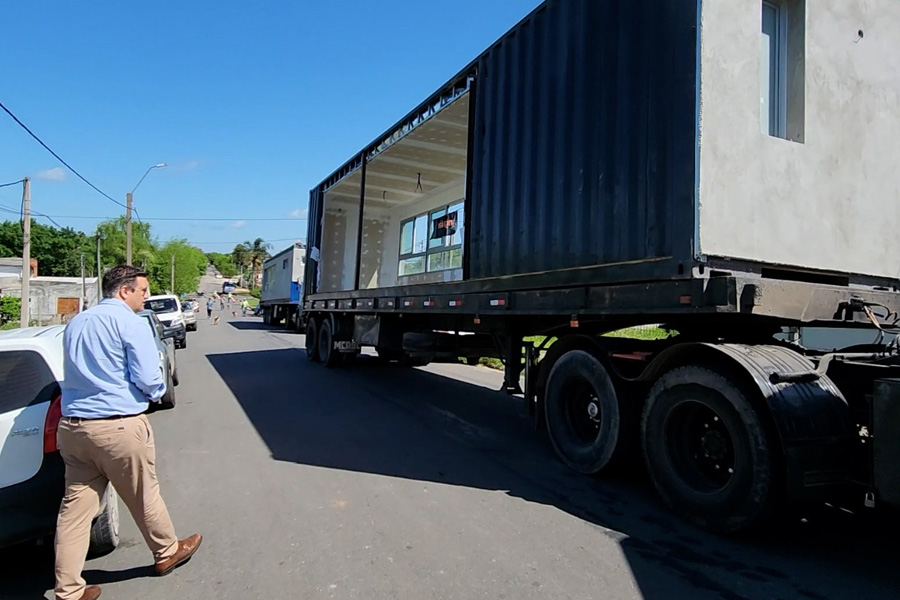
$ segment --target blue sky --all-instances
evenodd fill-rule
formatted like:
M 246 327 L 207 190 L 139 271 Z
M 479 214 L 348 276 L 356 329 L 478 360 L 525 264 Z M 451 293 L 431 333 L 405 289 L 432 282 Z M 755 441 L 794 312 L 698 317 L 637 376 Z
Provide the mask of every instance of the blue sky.
M 0 37 L 0 101 L 94 185 L 121 202 L 150 165 L 165 161 L 169 167 L 152 171 L 133 196 L 135 206 L 159 239 L 185 238 L 207 251 L 229 252 L 237 242 L 258 237 L 273 241 L 276 250 L 306 235 L 305 217 L 309 189 L 418 104 L 541 2 L 537 0 L 461 0 L 427 3 L 404 0 L 321 2 L 279 0 L 263 2 L 157 0 L 153 2 L 20 0 L 4 3 Z M 55 217 L 57 223 L 92 233 L 99 219 L 120 215 L 124 211 L 77 179 L 4 113 L 0 112 L 0 184 L 31 176 L 33 209 Z M 21 187 L 0 188 L 0 207 L 19 207 Z M 227 221 L 155 221 L 154 217 L 219 218 Z

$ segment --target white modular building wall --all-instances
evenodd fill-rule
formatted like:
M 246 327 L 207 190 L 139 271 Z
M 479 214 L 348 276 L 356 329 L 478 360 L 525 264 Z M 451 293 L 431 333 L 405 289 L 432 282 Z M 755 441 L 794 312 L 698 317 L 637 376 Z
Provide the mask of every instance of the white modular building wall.
M 896 0 L 773 0 L 766 8 L 770 15 L 780 11 L 783 19 L 764 24 L 762 0 L 702 0 L 701 7 L 699 142 L 698 255 L 734 258 L 808 268 L 893 278 L 900 277 L 900 28 L 900 3 Z M 766 132 L 769 82 L 784 92 L 779 137 Z M 772 50 L 783 53 L 781 79 L 765 77 Z M 780 29 L 787 43 L 776 48 L 762 32 L 765 27 Z
M 302 283 L 304 273 L 305 257 L 305 249 L 298 244 L 294 245 L 267 260 L 263 265 L 263 284 L 260 297 L 261 301 L 266 303 L 281 302 L 290 302 L 291 296 L 291 284 L 295 282 Z

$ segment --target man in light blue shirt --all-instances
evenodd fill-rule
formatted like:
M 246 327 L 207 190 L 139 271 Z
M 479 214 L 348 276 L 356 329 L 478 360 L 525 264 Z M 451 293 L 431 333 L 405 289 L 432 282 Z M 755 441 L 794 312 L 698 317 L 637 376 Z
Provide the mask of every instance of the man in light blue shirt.
M 128 508 L 154 556 L 156 574 L 164 575 L 185 562 L 196 552 L 202 539 L 198 533 L 179 541 L 160 492 L 157 476 L 154 436 L 147 417 L 143 414 L 149 403 L 158 401 L 165 392 L 156 345 L 146 320 L 134 314 L 142 309 L 149 291 L 148 274 L 130 266 L 116 266 L 103 277 L 103 299 L 100 304 L 76 316 L 67 326 L 64 336 L 64 382 L 62 386 L 62 416 L 57 433 L 59 451 L 66 465 L 66 489 L 58 517 L 56 539 L 56 600 L 95 600 L 100 594 L 99 586 L 87 586 L 81 575 L 90 540 L 91 521 L 99 510 L 101 497 L 111 483 Z
M 64 334 L 65 360 L 64 364 L 65 380 L 62 385 L 62 416 L 90 419 L 136 415 L 146 411 L 150 402 L 158 402 L 166 392 L 157 346 L 147 321 L 135 313 L 143 308 L 144 297 L 138 291 L 128 293 L 124 300 L 117 297 L 105 298 L 95 307 L 76 316 L 67 326 Z

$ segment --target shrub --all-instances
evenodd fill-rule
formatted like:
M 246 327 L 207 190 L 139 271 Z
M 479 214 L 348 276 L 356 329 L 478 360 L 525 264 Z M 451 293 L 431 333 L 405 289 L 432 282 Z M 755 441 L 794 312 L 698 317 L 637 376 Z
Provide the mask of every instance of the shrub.
M 8 296 L 0 297 L 0 324 L 19 321 L 21 313 L 21 298 Z

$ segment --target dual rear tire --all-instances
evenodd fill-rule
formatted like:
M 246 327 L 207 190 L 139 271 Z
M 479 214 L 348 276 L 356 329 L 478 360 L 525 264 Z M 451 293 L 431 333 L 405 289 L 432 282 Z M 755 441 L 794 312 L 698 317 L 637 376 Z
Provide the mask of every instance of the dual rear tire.
M 544 414 L 551 443 L 562 461 L 571 468 L 584 474 L 595 474 L 635 463 L 640 443 L 647 471 L 663 502 L 680 518 L 697 526 L 718 533 L 732 533 L 752 527 L 770 516 L 778 499 L 779 486 L 776 475 L 776 447 L 770 427 L 754 404 L 754 392 L 710 367 L 696 366 L 679 367 L 662 375 L 652 387 L 639 417 L 638 410 L 639 398 L 629 396 L 629 387 L 619 392 L 603 363 L 589 351 L 573 350 L 560 357 L 551 369 L 544 398 Z

